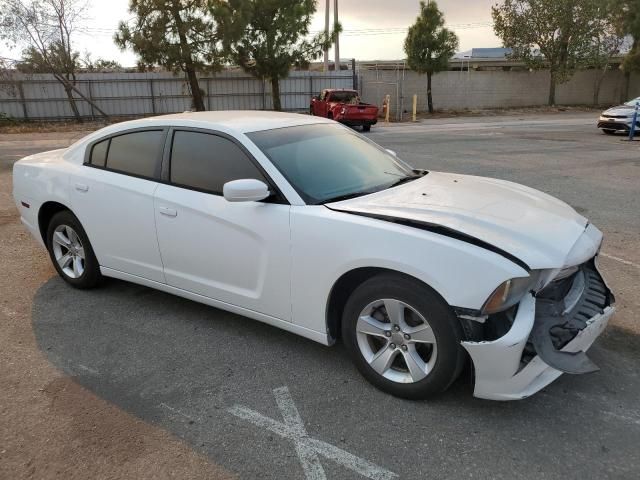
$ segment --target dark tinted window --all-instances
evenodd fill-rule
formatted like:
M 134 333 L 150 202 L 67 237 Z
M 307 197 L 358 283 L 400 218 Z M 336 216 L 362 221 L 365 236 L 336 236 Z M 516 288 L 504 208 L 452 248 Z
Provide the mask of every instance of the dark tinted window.
M 91 164 L 97 166 L 104 167 L 106 163 L 106 159 L 107 151 L 109 143 L 109 139 L 101 142 L 94 145 L 92 150 L 91 157 Z
M 174 134 L 171 159 L 171 182 L 181 185 L 211 192 L 221 194 L 225 183 L 234 180 L 252 178 L 266 182 L 262 174 L 241 149 L 231 141 L 220 136 L 195 132 L 178 131 Z
M 108 151 L 107 168 L 145 177 L 155 177 L 159 160 L 159 157 L 162 146 L 163 132 L 160 130 L 156 131 L 146 131 L 131 133 L 113 137 Z
M 354 91 L 334 91 L 330 97 L 330 101 L 335 102 L 342 102 L 347 103 L 352 101 L 358 97 L 358 93 Z
M 287 179 L 307 203 L 324 203 L 340 197 L 362 195 L 389 188 L 401 181 L 408 181 L 417 177 L 408 166 L 402 164 L 391 154 L 367 139 L 342 126 L 331 124 L 316 124 L 267 130 L 248 134 L 249 138 L 258 146 Z

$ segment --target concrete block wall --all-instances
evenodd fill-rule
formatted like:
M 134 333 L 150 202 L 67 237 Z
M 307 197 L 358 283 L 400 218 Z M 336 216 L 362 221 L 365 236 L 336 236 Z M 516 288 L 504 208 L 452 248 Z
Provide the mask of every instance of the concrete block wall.
M 472 71 L 466 72 L 442 72 L 434 75 L 432 85 L 434 108 L 441 110 L 452 110 L 541 106 L 548 104 L 549 80 L 549 73 L 545 71 Z M 418 95 L 418 112 L 427 111 L 426 76 L 410 71 L 361 70 L 359 77 L 362 97 L 365 102 L 380 104 L 386 94 L 391 95 L 392 104 L 391 113 L 395 115 L 399 113 L 398 104 L 406 111 L 411 111 L 413 93 Z M 556 99 L 557 105 L 592 105 L 595 81 L 600 72 L 594 71 L 579 71 L 569 81 L 557 87 Z M 601 88 L 599 100 L 600 104 L 618 104 L 623 96 L 625 85 L 624 75 L 619 71 L 610 71 L 606 75 Z M 631 79 L 629 97 L 640 96 L 640 75 L 634 75 Z

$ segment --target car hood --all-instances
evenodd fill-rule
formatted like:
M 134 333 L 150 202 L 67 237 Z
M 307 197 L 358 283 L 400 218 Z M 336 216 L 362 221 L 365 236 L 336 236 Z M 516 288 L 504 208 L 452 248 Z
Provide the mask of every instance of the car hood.
M 431 172 L 425 177 L 403 185 L 372 194 L 326 205 L 331 209 L 389 220 L 404 220 L 427 226 L 443 227 L 448 231 L 456 232 L 488 244 L 519 259 L 533 269 L 561 268 L 572 264 L 578 256 L 582 262 L 597 252 L 601 239 L 601 233 L 596 229 L 585 240 L 588 221 L 567 204 L 542 192 L 512 182 L 464 175 Z M 580 253 L 573 251 L 577 244 L 581 244 Z
M 630 116 L 634 113 L 635 107 L 624 105 L 613 107 L 605 111 L 601 114 L 604 116 L 621 115 L 625 115 Z

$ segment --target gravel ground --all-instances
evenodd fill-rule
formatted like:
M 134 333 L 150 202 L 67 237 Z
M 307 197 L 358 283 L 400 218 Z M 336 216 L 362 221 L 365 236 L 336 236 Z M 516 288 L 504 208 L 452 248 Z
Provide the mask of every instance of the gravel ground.
M 589 355 L 603 370 L 587 376 L 564 376 L 534 397 L 521 402 L 501 403 L 473 399 L 469 374 L 463 376 L 448 393 L 432 402 L 407 402 L 385 395 L 370 387 L 353 369 L 341 345 L 331 349 L 253 321 L 152 290 L 113 280 L 94 291 L 73 291 L 55 276 L 46 256 L 22 229 L 10 196 L 10 165 L 21 155 L 67 145 L 76 134 L 0 135 L 0 234 L 2 267 L 8 274 L 0 277 L 0 414 L 0 478 L 252 478 L 295 479 L 305 477 L 299 454 L 306 458 L 317 479 L 321 467 L 327 478 L 553 478 L 637 478 L 640 470 L 640 430 L 639 395 L 640 328 L 637 319 L 640 308 L 640 145 L 597 133 L 592 114 L 567 114 L 448 119 L 374 128 L 369 136 L 418 167 L 499 177 L 533 186 L 569 202 L 605 232 L 602 267 L 618 298 L 618 314 Z M 286 429 L 287 421 L 307 430 Z

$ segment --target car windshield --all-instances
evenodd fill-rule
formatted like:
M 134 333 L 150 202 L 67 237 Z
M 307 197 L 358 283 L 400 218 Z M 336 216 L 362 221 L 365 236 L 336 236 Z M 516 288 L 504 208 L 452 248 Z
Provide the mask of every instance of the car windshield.
M 352 131 L 339 125 L 323 124 L 317 124 L 262 131 L 248 134 L 249 138 L 258 146 L 292 185 L 307 204 L 320 204 L 359 196 L 389 188 L 393 186 L 419 177 L 408 166 L 404 165 L 390 153 Z
M 625 103 L 625 105 L 633 107 L 635 107 L 636 103 L 640 102 L 640 97 L 639 97 Z
M 359 95 L 354 91 L 335 91 L 330 94 L 330 101 L 335 102 L 341 102 L 346 103 L 350 102 L 355 99 Z

